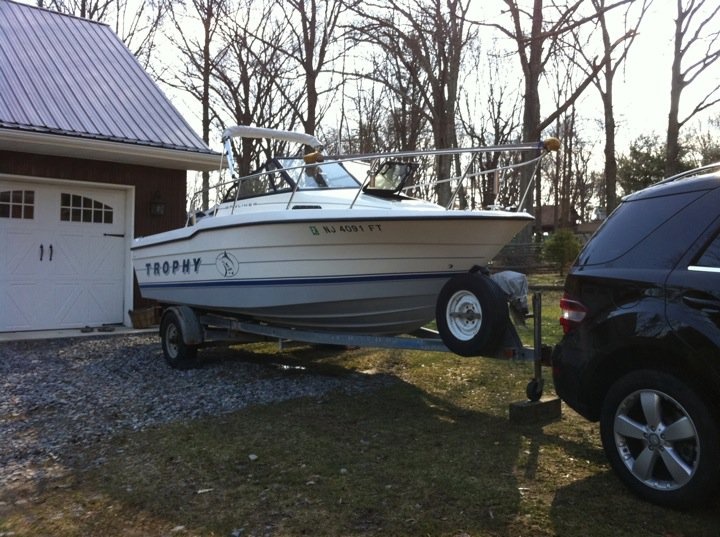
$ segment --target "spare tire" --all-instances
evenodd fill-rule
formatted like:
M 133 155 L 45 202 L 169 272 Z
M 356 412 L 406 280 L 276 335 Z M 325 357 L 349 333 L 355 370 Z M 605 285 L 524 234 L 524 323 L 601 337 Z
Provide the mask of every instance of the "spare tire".
M 465 273 L 454 276 L 443 286 L 436 303 L 436 318 L 438 330 L 443 342 L 450 351 L 462 356 L 492 356 L 497 350 L 507 327 L 508 319 L 508 305 L 502 290 L 488 277 L 479 273 Z

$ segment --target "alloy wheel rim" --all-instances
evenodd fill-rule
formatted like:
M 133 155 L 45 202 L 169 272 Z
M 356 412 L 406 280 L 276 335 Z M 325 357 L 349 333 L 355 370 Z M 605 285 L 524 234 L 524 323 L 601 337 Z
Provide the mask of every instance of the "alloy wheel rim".
M 688 413 L 681 404 L 665 393 L 654 390 L 639 390 L 627 396 L 618 407 L 614 420 L 613 428 L 615 444 L 621 459 L 628 470 L 634 477 L 650 488 L 661 491 L 675 490 L 687 484 L 695 474 L 700 457 L 700 447 L 697 429 Z

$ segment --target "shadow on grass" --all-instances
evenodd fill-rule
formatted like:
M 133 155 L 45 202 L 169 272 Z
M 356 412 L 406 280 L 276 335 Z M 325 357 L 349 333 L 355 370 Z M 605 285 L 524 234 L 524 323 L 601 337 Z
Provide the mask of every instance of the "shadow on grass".
M 513 474 L 519 439 L 499 418 L 458 409 L 407 384 L 398 384 L 379 393 L 296 401 L 239 412 L 231 416 L 170 427 L 124 438 L 121 455 L 83 477 L 79 485 L 124 503 L 131 511 L 149 513 L 173 526 L 183 525 L 200 534 L 289 535 L 431 535 L 456 533 L 510 535 L 508 523 L 516 518 L 520 496 Z
M 278 348 L 278 343 L 266 343 L 253 346 L 210 346 L 200 350 L 197 368 L 213 368 L 226 366 L 235 363 L 251 363 L 266 366 L 269 372 L 279 369 L 290 374 L 294 372 L 301 374 L 306 373 L 343 377 L 355 372 L 347 368 L 337 359 L 350 350 L 346 347 L 327 345 L 294 344 L 287 344 L 282 348 Z
M 24 505 L 0 509 L 0 531 L 12 531 L 16 535 L 69 535 L 336 536 L 400 535 L 497 536 L 649 535 L 668 537 L 715 534 L 718 520 L 712 510 L 686 515 L 656 508 L 630 497 L 606 467 L 602 451 L 576 430 L 573 418 L 550 424 L 521 425 L 511 424 L 497 402 L 488 409 L 472 399 L 473 389 L 501 385 L 505 393 L 517 384 L 500 377 L 510 371 L 506 366 L 489 366 L 476 372 L 466 359 L 416 356 L 415 383 L 393 376 L 385 387 L 350 396 L 337 393 L 247 408 L 227 415 L 163 426 L 106 440 L 100 448 L 80 454 L 69 477 L 49 484 Z M 232 369 L 238 360 L 279 365 L 267 368 L 267 376 L 309 375 L 353 376 L 367 367 L 387 371 L 404 366 L 397 353 L 373 354 L 347 352 L 338 357 L 338 349 L 312 347 L 269 355 L 261 351 L 206 349 L 202 367 Z M 459 368 L 451 374 L 463 377 L 445 388 L 438 372 Z
M 613 472 L 609 470 L 573 482 L 556 490 L 551 508 L 551 516 L 558 535 L 584 535 L 622 537 L 635 537 L 642 535 L 668 537 L 714 537 L 718 535 L 718 524 L 720 524 L 720 499 L 713 500 L 709 504 L 684 512 L 659 507 L 640 500 L 627 490 Z M 586 528 L 594 528 L 589 534 Z

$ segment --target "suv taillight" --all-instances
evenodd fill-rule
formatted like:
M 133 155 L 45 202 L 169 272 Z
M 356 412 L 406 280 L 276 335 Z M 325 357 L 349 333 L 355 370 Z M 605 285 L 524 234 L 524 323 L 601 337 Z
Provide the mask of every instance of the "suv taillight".
M 583 321 L 587 312 L 587 308 L 581 303 L 570 298 L 565 294 L 560 301 L 561 316 L 560 321 L 564 334 L 569 332 Z

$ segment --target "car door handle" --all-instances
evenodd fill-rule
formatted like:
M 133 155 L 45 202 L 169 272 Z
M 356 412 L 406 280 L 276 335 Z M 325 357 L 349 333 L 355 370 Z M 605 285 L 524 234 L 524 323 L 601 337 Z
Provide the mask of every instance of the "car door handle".
M 691 307 L 702 310 L 703 312 L 710 313 L 720 313 L 720 301 L 716 300 L 689 296 L 684 296 L 683 299 L 684 302 Z

